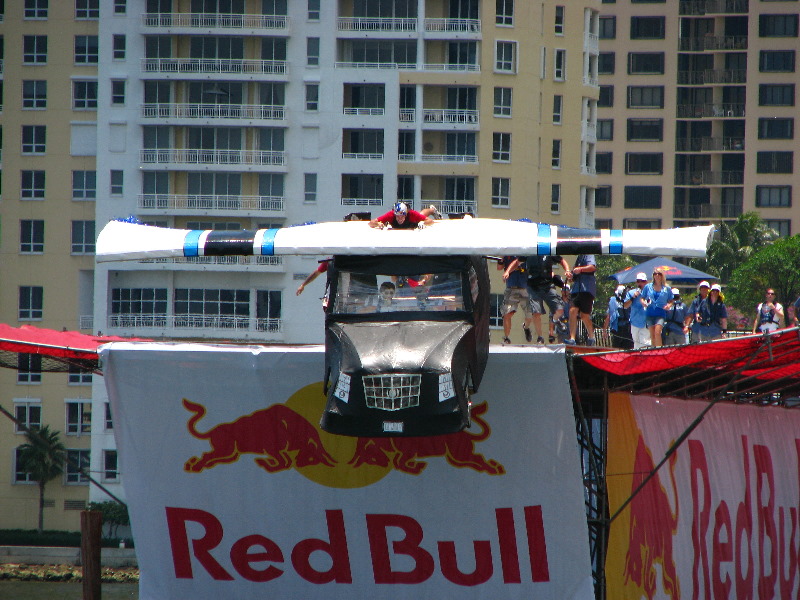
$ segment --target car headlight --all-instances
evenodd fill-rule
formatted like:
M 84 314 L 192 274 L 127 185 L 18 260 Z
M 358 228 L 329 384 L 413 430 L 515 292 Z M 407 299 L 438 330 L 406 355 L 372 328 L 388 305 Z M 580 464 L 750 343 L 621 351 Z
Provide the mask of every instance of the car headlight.
M 455 391 L 453 383 L 452 375 L 449 371 L 448 373 L 439 374 L 438 394 L 440 403 L 441 402 L 445 401 L 455 396 Z
M 337 382 L 333 395 L 340 400 L 348 403 L 351 383 L 351 376 L 344 373 L 340 373 Z

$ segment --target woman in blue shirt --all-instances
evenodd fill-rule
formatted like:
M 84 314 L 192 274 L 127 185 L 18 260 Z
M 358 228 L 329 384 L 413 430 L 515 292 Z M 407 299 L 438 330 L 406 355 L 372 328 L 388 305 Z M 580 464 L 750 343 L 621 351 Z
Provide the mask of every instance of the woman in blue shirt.
M 652 273 L 652 281 L 643 288 L 640 300 L 645 308 L 646 325 L 650 333 L 652 346 L 662 346 L 662 332 L 666 317 L 666 309 L 670 306 L 673 298 L 673 294 L 671 288 L 666 284 L 664 273 L 657 269 Z

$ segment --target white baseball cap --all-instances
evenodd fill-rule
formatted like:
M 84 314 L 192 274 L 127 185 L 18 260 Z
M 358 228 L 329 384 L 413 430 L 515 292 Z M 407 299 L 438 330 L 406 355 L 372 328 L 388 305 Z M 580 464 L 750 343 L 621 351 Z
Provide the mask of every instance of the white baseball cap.
M 647 275 L 643 272 L 641 272 L 636 275 L 636 280 L 639 281 L 647 281 L 648 279 Z
M 671 290 L 674 296 L 676 296 L 680 295 L 680 290 L 677 288 L 672 288 Z
M 620 284 L 622 285 L 618 285 L 616 289 L 616 294 L 621 294 L 626 289 L 624 285 Z
M 720 291 L 721 293 L 721 287 L 720 285 L 715 283 L 711 286 L 711 290 L 714 291 Z
M 710 286 L 709 282 L 707 281 L 701 281 L 698 286 L 698 288 L 702 287 L 706 286 L 705 287 L 709 288 Z

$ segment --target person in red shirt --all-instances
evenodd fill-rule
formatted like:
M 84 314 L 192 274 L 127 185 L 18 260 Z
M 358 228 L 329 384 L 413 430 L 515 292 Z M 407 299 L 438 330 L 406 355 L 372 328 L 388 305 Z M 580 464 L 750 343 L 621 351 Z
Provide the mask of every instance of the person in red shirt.
M 432 214 L 438 214 L 434 206 L 424 209 L 420 212 L 411 209 L 403 202 L 397 202 L 394 206 L 392 210 L 370 221 L 370 227 L 382 229 L 389 226 L 393 229 L 412 229 L 417 227 L 420 222 L 429 225 L 434 221 L 430 218 Z

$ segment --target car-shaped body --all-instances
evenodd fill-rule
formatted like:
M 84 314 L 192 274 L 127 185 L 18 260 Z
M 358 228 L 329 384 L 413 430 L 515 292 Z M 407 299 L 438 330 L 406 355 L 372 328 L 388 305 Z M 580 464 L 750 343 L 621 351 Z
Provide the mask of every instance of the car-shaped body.
M 326 309 L 325 388 L 328 400 L 321 421 L 322 429 L 332 433 L 362 437 L 435 435 L 457 432 L 469 425 L 470 393 L 477 390 L 486 366 L 489 342 L 489 279 L 485 258 L 473 256 L 354 256 L 334 256 L 328 266 L 328 299 Z

